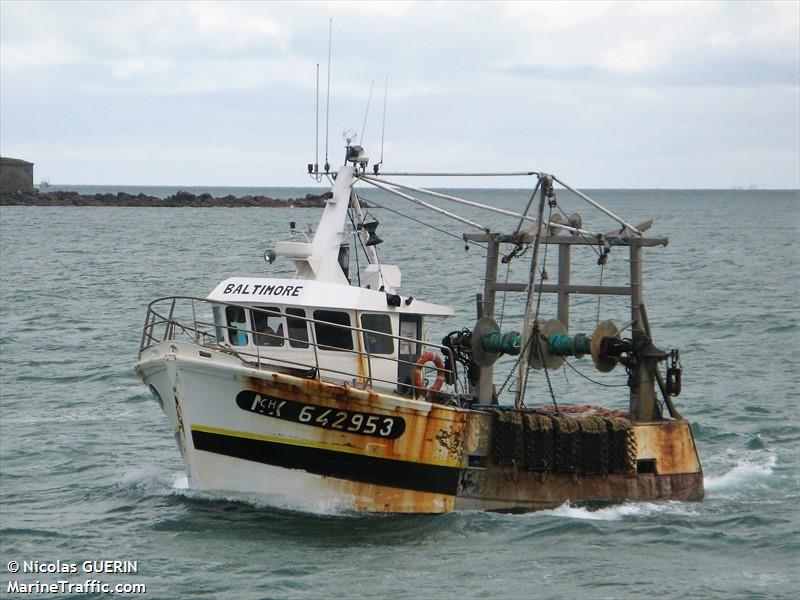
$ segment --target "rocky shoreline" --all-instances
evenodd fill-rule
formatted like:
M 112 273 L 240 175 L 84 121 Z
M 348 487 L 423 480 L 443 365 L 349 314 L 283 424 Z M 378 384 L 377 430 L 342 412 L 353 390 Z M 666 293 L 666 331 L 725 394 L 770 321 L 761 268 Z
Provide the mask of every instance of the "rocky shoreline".
M 142 194 L 135 195 L 122 192 L 85 195 L 69 191 L 51 191 L 49 192 L 0 192 L 0 206 L 85 206 L 128 207 L 184 207 L 199 208 L 228 207 L 277 207 L 314 208 L 324 206 L 325 201 L 330 195 L 330 191 L 319 195 L 309 194 L 301 198 L 277 199 L 262 195 L 236 197 L 232 195 L 217 197 L 207 194 L 196 195 L 182 190 L 164 199 Z

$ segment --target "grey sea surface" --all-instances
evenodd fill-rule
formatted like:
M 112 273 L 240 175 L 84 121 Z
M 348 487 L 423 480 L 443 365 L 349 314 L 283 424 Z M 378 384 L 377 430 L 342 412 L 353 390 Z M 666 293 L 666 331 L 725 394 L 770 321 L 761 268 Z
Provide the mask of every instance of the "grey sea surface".
M 796 191 L 599 190 L 593 197 L 633 223 L 655 219 L 651 234 L 670 237 L 669 245 L 645 250 L 645 295 L 657 345 L 680 349 L 685 373 L 677 408 L 691 422 L 705 472 L 706 498 L 701 502 L 630 502 L 586 508 L 565 504 L 555 509 L 523 515 L 458 512 L 441 516 L 364 516 L 337 513 L 323 498 L 309 499 L 313 513 L 263 500 L 189 490 L 167 418 L 133 371 L 147 303 L 172 294 L 203 296 L 228 275 L 289 275 L 290 265 L 264 263 L 263 251 L 288 236 L 290 220 L 302 230 L 317 223 L 320 209 L 237 209 L 2 207 L 0 215 L 0 596 L 100 598 L 100 593 L 17 594 L 9 582 L 97 581 L 146 584 L 148 598 L 795 598 L 800 587 L 800 449 L 798 325 L 800 194 Z M 370 208 L 379 226 L 381 261 L 403 268 L 402 293 L 456 307 L 456 316 L 432 330 L 432 338 L 475 323 L 475 293 L 482 291 L 484 250 L 459 238 L 470 227 L 366 189 L 363 196 L 387 208 Z M 624 370 L 598 374 L 586 357 L 551 375 L 556 401 L 627 407 Z M 574 250 L 574 281 L 620 285 L 628 282 L 629 264 L 625 249 L 615 248 L 601 274 L 595 247 Z M 622 298 L 573 296 L 571 331 L 590 333 L 600 318 L 627 324 L 631 313 Z M 558 191 L 560 209 L 580 213 L 588 230 L 612 231 L 615 223 L 564 191 Z M 530 196 L 526 190 L 466 190 L 467 198 L 521 211 Z M 524 305 L 519 294 L 498 297 L 504 329 L 520 329 Z M 138 560 L 138 573 L 86 573 L 83 561 Z M 515 220 L 434 201 L 500 231 L 514 229 Z M 552 402 L 543 373 L 534 370 L 525 396 L 528 406 Z M 530 265 L 530 251 L 499 271 L 500 280 L 523 281 Z M 22 572 L 24 562 L 77 564 L 77 574 Z M 554 299 L 542 297 L 541 317 L 555 317 Z M 557 275 L 556 253 L 543 256 L 551 280 Z M 498 367 L 498 386 L 512 365 L 504 360 Z M 126 186 L 124 191 L 154 194 L 153 188 Z M 240 187 L 218 191 L 241 196 Z M 252 189 L 270 195 L 274 188 Z

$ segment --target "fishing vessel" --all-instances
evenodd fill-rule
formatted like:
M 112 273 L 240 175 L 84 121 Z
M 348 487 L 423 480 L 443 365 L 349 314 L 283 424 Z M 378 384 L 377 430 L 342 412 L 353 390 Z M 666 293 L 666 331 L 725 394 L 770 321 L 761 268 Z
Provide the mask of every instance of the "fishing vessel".
M 291 261 L 295 277 L 231 277 L 219 283 L 207 297 L 165 297 L 152 302 L 147 309 L 136 370 L 169 419 L 193 489 L 258 495 L 291 506 L 327 505 L 343 510 L 382 513 L 442 513 L 455 510 L 530 511 L 569 503 L 638 500 L 700 500 L 703 496 L 703 472 L 689 423 L 678 413 L 673 400 L 681 388 L 680 355 L 655 346 L 643 294 L 643 250 L 667 246 L 667 238 L 646 236 L 652 222 L 633 225 L 556 176 L 535 170 L 491 175 L 529 178 L 533 187 L 526 206 L 513 211 L 400 182 L 419 173 L 381 173 L 378 166 L 370 169 L 363 148 L 348 141 L 344 165 L 336 171 L 308 165 L 312 176 L 329 178 L 333 186 L 315 231 L 300 233 L 292 225 L 293 239 L 277 242 L 266 254 L 267 261 Z M 463 241 L 486 248 L 484 266 L 464 275 L 476 283 L 475 315 L 461 315 L 435 300 L 401 288 L 401 268 L 378 260 L 378 223 L 365 208 L 359 191 L 370 186 L 455 220 L 475 231 L 464 234 Z M 551 373 L 582 356 L 601 373 L 618 369 L 623 408 L 596 406 L 584 395 L 557 402 L 550 385 Z M 630 281 L 626 286 L 578 285 L 570 281 L 572 249 L 593 246 L 601 266 L 613 248 L 623 248 L 630 256 Z M 571 296 L 578 294 L 627 296 L 630 300 L 630 323 L 599 320 L 592 333 L 570 331 Z M 620 225 L 612 232 L 592 232 L 578 214 L 561 215 L 557 194 L 572 194 Z M 510 218 L 510 228 L 501 232 L 441 207 L 442 201 L 498 213 Z M 515 294 L 523 318 L 514 331 L 498 326 L 497 294 Z M 498 266 L 530 256 L 526 279 L 520 282 L 498 281 Z M 557 257 L 557 282 L 546 280 L 546 248 Z M 557 294 L 556 314 L 542 315 L 542 294 Z M 451 332 L 442 338 L 431 334 L 446 319 Z M 495 367 L 503 363 L 502 384 L 495 380 Z

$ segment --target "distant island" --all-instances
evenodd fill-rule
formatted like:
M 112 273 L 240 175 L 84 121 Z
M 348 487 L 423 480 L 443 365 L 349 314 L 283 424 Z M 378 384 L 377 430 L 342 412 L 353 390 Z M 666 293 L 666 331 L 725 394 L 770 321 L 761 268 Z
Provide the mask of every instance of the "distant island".
M 184 191 L 180 191 L 164 199 L 144 194 L 129 194 L 124 192 L 112 193 L 82 194 L 70 191 L 55 191 L 5 192 L 0 193 L 0 206 L 78 206 L 123 207 L 187 207 L 194 208 L 233 207 L 280 207 L 313 208 L 324 206 L 325 200 L 330 197 L 330 191 L 319 195 L 309 194 L 301 198 L 277 199 L 261 195 L 249 195 L 238 197 L 231 195 L 215 197 L 207 193 L 197 195 Z

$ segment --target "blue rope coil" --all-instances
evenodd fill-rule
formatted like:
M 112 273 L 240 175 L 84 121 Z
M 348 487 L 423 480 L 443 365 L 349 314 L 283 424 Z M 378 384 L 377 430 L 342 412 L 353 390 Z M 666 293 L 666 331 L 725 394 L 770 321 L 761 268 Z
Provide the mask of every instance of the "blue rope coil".
M 583 334 L 578 334 L 574 337 L 560 333 L 555 333 L 549 336 L 548 341 L 552 353 L 558 356 L 581 356 L 590 352 L 590 346 L 591 338 Z
M 481 342 L 483 350 L 487 352 L 500 353 L 510 355 L 518 355 L 521 347 L 521 335 L 515 331 L 504 333 L 498 331 L 494 331 L 483 336 Z

